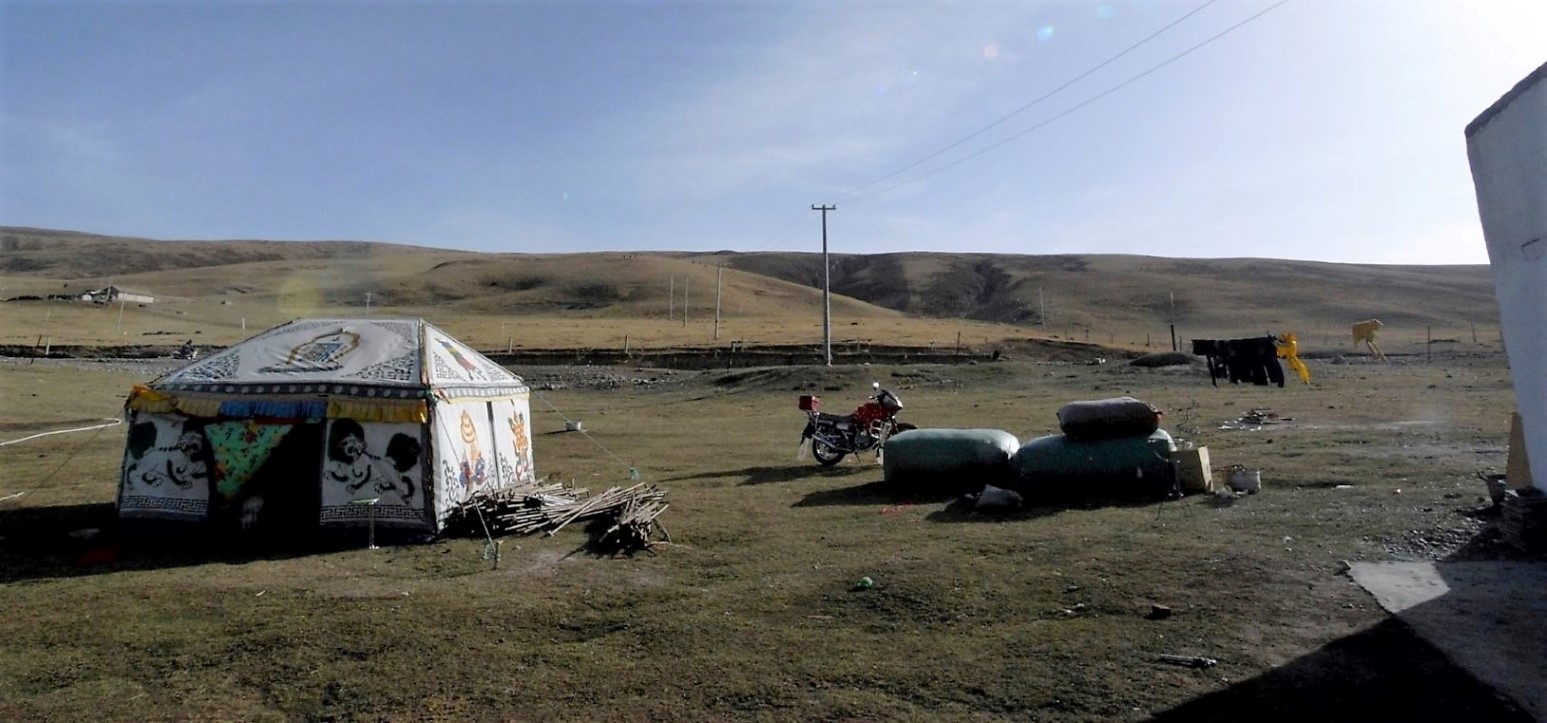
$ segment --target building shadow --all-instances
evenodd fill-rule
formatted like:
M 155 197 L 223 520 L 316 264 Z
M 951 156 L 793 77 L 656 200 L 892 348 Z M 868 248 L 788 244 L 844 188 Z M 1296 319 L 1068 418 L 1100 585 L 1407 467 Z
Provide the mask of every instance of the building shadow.
M 1531 705 L 1542 705 L 1541 694 L 1530 692 L 1545 665 L 1540 652 L 1547 648 L 1547 638 L 1539 633 L 1544 606 L 1532 581 L 1510 566 L 1539 565 L 1544 558 L 1522 552 L 1505 541 L 1497 526 L 1497 509 L 1481 508 L 1456 512 L 1489 523 L 1462 546 L 1432 566 L 1444 584 L 1439 595 L 1392 614 L 1370 629 L 1332 641 L 1315 651 L 1258 676 L 1185 702 L 1152 718 L 1159 721 L 1366 721 L 1379 720 L 1428 721 L 1534 721 Z M 1478 576 L 1484 568 L 1507 580 L 1520 576 L 1515 588 L 1500 592 Z M 1444 648 L 1430 642 L 1437 630 L 1446 633 Z M 1481 673 L 1506 689 L 1500 690 L 1478 678 Z
M 1154 716 L 1151 720 L 1176 723 L 1260 721 L 1330 722 L 1411 721 L 1489 721 L 1531 723 L 1532 716 L 1456 665 L 1397 618 L 1389 618 L 1369 629 L 1334 641 L 1317 650 L 1263 674 L 1184 703 Z

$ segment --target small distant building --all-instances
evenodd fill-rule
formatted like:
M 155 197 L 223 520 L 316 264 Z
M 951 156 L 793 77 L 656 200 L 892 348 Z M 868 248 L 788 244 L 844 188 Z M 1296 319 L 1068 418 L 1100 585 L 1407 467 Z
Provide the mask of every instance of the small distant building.
M 109 286 L 101 289 L 88 292 L 82 297 L 95 303 L 105 304 L 119 302 L 138 303 L 143 304 L 156 302 L 154 295 L 146 291 L 136 290 L 115 286 Z

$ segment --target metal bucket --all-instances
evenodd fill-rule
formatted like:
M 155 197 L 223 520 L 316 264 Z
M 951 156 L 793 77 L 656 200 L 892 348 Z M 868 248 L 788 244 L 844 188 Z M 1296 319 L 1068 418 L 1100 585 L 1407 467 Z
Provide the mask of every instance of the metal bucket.
M 1237 492 L 1255 493 L 1259 491 L 1261 486 L 1260 469 L 1247 469 L 1240 465 L 1235 465 L 1231 469 L 1228 479 L 1228 484 L 1231 489 Z

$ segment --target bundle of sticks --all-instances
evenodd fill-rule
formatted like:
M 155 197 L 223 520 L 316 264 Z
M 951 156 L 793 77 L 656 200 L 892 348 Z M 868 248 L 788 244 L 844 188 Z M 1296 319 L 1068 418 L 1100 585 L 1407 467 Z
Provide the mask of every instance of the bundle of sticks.
M 665 490 L 640 482 L 628 488 L 612 487 L 597 495 L 589 495 L 587 488 L 573 488 L 558 484 L 533 485 L 476 493 L 454 511 L 445 524 L 446 534 L 468 536 L 544 533 L 551 536 L 576 520 L 594 520 L 594 543 L 598 548 L 615 553 L 649 549 L 657 531 L 661 539 L 669 541 L 669 535 L 657 518 L 670 506 L 665 501 Z

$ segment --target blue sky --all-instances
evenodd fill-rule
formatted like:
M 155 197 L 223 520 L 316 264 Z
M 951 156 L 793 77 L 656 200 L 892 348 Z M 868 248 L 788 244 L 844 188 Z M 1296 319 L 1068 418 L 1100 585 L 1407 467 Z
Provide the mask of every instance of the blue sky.
M 1094 98 L 1278 2 L 1273 0 L 1219 0 L 1058 94 L 1027 105 L 1197 8 L 1207 0 L 696 2 L 0 2 L 0 223 L 169 239 L 370 240 L 487 251 L 698 250 L 817 250 L 821 227 L 811 204 L 836 203 L 828 226 L 834 252 L 948 250 L 1008 253 L 1129 253 L 1198 257 L 1247 256 L 1386 263 L 1486 263 L 1462 134 L 1464 125 L 1547 58 L 1547 3 L 1542 0 L 1293 0 L 1098 100 Z

